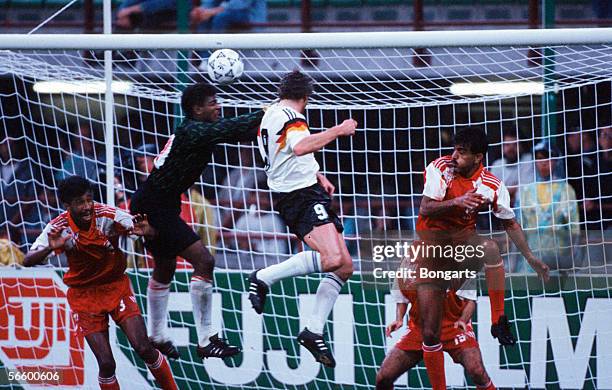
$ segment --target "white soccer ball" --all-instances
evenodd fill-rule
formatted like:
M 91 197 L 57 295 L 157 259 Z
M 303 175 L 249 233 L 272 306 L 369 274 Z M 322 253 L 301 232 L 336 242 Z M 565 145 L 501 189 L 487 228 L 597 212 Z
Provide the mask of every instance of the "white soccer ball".
M 243 74 L 244 66 L 239 54 L 235 51 L 230 49 L 221 49 L 215 51 L 208 59 L 207 68 L 207 72 L 210 78 L 215 82 L 223 85 L 230 84 L 240 77 Z

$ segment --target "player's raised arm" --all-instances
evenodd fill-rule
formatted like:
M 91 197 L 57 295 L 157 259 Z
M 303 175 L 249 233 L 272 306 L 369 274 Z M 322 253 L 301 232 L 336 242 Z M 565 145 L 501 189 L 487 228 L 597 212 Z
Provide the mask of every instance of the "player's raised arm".
M 31 248 L 27 253 L 24 259 L 23 266 L 28 267 L 37 265 L 45 261 L 50 254 L 55 251 L 63 251 L 67 241 L 72 237 L 68 234 L 61 234 L 63 230 L 48 223 L 43 231 L 35 241 Z
M 347 119 L 340 124 L 320 133 L 310 135 L 302 139 L 293 147 L 293 151 L 296 156 L 301 156 L 310 153 L 316 152 L 320 150 L 329 143 L 342 136 L 352 136 L 355 132 L 358 123 L 352 119 Z

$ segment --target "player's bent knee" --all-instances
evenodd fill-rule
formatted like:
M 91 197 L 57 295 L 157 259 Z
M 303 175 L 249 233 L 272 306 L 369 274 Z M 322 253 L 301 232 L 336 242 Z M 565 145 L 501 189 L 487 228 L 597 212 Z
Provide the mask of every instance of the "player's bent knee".
M 395 378 L 393 378 L 387 375 L 382 370 L 377 373 L 376 380 L 376 389 L 378 390 L 391 389 L 395 380 Z
M 485 262 L 490 263 L 499 263 L 500 253 L 499 245 L 493 240 L 487 239 L 489 240 L 484 240 L 482 244 L 484 248 L 483 250 L 485 254 Z
M 115 374 L 116 366 L 114 359 L 110 358 L 111 359 L 105 358 L 98 361 L 100 375 L 103 377 L 109 377 Z
M 467 374 L 471 377 L 475 384 L 479 385 L 483 385 L 489 382 L 489 378 L 483 365 L 479 365 L 474 364 L 466 367 Z
M 154 347 L 153 349 L 152 345 L 148 342 L 142 342 L 144 343 L 140 343 L 137 345 L 133 345 L 133 347 L 138 356 L 139 356 L 145 360 L 149 357 L 157 355 L 155 353 Z
M 341 267 L 337 270 L 335 272 L 341 279 L 345 281 L 349 279 L 353 274 L 354 270 L 352 259 L 349 257 L 343 259 Z
M 176 266 L 176 259 L 165 258 L 163 259 L 156 259 L 152 277 L 156 281 L 163 284 L 167 284 L 171 282 L 173 278 L 175 272 Z
M 340 269 L 343 265 L 343 257 L 340 252 L 331 254 L 320 257 L 323 267 L 324 271 L 328 272 L 332 272 Z

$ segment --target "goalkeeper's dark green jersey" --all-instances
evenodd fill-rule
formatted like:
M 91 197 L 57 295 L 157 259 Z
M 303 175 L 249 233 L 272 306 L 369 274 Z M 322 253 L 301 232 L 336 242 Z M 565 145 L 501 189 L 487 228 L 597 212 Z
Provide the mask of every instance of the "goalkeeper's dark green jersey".
M 201 175 L 203 171 L 210 161 L 216 145 L 222 143 L 227 143 L 255 141 L 259 125 L 263 116 L 263 111 L 258 111 L 253 113 L 230 118 L 222 118 L 215 122 L 204 122 L 186 118 L 178 127 L 168 141 L 160 154 L 155 160 L 154 167 L 147 179 L 143 189 L 148 192 L 150 196 L 165 195 L 163 196 L 174 195 L 178 196 L 189 189 Z

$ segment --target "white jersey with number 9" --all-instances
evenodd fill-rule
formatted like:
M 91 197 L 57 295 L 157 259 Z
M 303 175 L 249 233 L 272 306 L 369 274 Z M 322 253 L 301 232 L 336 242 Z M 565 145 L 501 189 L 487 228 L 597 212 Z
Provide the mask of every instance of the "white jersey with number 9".
M 275 192 L 287 193 L 299 189 L 309 187 L 317 182 L 316 175 L 320 168 L 312 152 L 302 156 L 296 156 L 293 149 L 297 143 L 310 134 L 308 125 L 303 115 L 292 108 L 277 103 L 269 108 L 263 117 L 258 135 L 258 147 L 265 164 L 265 171 L 268 177 L 268 186 Z

